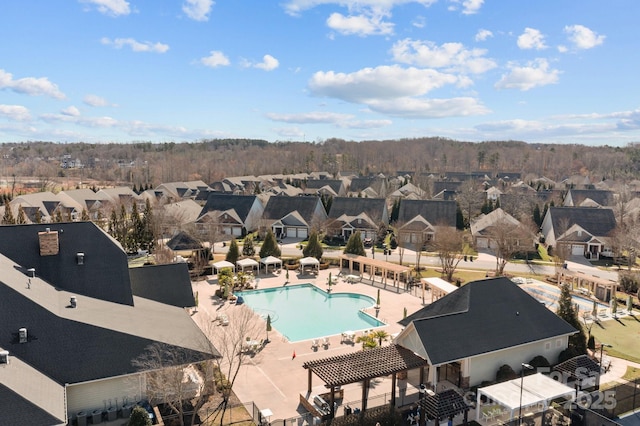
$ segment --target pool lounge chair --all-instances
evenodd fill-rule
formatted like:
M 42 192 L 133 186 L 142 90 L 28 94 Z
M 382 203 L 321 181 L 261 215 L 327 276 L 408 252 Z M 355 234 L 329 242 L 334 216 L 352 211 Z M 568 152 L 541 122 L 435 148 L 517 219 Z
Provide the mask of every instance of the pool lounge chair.
M 319 346 L 318 339 L 313 339 L 312 341 L 311 348 L 315 350 L 318 349 Z
M 328 348 L 330 344 L 329 338 L 328 337 L 324 337 L 323 340 L 322 344 L 325 349 L 329 349 Z

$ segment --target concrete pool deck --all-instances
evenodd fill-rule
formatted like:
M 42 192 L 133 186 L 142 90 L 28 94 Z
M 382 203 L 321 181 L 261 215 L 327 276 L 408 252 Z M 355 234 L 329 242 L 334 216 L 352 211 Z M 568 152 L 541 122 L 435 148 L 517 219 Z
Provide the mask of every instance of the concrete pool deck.
M 299 405 L 300 394 L 307 393 L 308 373 L 302 366 L 303 363 L 311 360 L 354 352 L 361 349 L 361 344 L 341 343 L 341 334 L 329 336 L 329 345 L 327 349 L 321 344 L 315 351 L 311 346 L 312 340 L 290 343 L 274 329 L 269 334 L 270 343 L 266 344 L 262 350 L 248 360 L 241 368 L 233 388 L 235 393 L 242 402 L 252 401 L 261 409 L 269 408 L 273 413 L 271 420 L 296 417 L 305 412 Z M 391 335 L 399 332 L 403 328 L 396 322 L 403 318 L 405 307 L 408 315 L 423 307 L 421 293 L 417 296 L 405 292 L 399 293 L 380 289 L 381 308 L 377 317 L 388 325 L 379 328 Z M 214 295 L 219 286 L 214 279 L 193 282 L 193 291 L 198 292 L 199 306 L 193 318 L 204 330 L 213 322 L 219 313 L 228 313 L 230 328 L 233 324 L 233 313 L 238 307 L 228 302 L 221 305 Z M 295 271 L 289 271 L 289 285 L 311 283 L 324 290 L 330 272 L 335 281 L 339 268 L 330 268 L 326 270 L 320 270 L 317 277 L 306 276 L 298 278 Z M 337 284 L 332 285 L 332 293 L 349 292 L 367 295 L 376 299 L 378 288 L 369 284 L 359 283 L 349 284 L 341 277 L 337 277 Z M 260 275 L 259 289 L 279 287 L 285 284 L 285 271 L 279 274 Z M 386 377 L 377 380 L 375 386 L 370 388 L 369 398 L 373 399 L 377 395 L 391 393 L 391 379 Z M 344 387 L 344 403 L 361 400 L 361 384 L 353 384 Z M 313 391 L 324 392 L 324 385 L 317 376 L 313 376 Z M 259 339 L 266 338 L 266 328 L 261 325 Z M 375 316 L 373 308 L 365 310 Z M 262 320 L 256 314 L 256 321 Z M 355 336 L 361 335 L 358 331 Z

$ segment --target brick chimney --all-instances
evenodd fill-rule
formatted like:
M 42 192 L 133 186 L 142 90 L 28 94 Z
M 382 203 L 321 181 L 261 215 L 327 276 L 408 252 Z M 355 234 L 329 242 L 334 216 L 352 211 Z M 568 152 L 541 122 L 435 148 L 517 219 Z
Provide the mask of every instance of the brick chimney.
M 43 256 L 51 256 L 59 254 L 59 246 L 58 231 L 52 231 L 47 227 L 45 232 L 39 232 L 38 235 L 39 239 L 40 255 Z

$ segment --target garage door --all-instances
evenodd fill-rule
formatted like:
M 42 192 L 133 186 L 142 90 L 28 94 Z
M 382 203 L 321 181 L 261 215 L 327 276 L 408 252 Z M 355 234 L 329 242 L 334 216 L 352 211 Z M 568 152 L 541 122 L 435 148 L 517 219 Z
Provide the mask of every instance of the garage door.
M 572 245 L 572 249 L 571 251 L 572 255 L 583 255 L 584 253 L 584 246 L 580 245 Z
M 478 238 L 476 242 L 477 248 L 487 248 L 488 246 L 488 242 L 486 238 Z
M 242 229 L 238 227 L 234 227 L 232 228 L 233 234 L 231 235 L 237 236 L 241 236 L 242 232 Z
M 308 235 L 306 234 L 308 233 L 307 229 L 298 229 L 298 238 L 307 238 Z

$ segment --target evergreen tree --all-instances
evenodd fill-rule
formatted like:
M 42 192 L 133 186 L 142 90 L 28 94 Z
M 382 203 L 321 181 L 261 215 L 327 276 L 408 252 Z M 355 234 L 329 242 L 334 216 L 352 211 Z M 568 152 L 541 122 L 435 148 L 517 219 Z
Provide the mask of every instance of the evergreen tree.
M 561 292 L 558 302 L 557 315 L 563 319 L 579 332 L 569 337 L 569 348 L 572 348 L 577 354 L 586 354 L 587 350 L 587 340 L 585 332 L 578 317 L 578 313 L 571 296 L 570 286 L 566 285 L 562 285 Z
M 238 246 L 237 242 L 235 238 L 234 237 L 231 241 L 228 251 L 226 255 L 225 260 L 234 264 L 238 261 L 240 255 Z
M 399 215 L 400 203 L 400 199 L 396 199 L 393 204 L 392 207 L 390 218 L 390 223 L 395 223 L 398 219 Z
M 152 207 L 149 199 L 146 199 L 145 203 L 145 207 L 142 220 L 143 224 L 143 229 L 141 237 L 140 245 L 143 250 L 151 250 L 155 247 L 154 219 Z
M 38 224 L 42 223 L 42 214 L 41 214 L 39 209 L 38 208 L 35 212 L 34 217 L 34 222 Z
M 131 217 L 131 232 L 130 251 L 137 252 L 141 247 L 143 238 L 145 233 L 144 224 L 137 207 L 137 204 L 134 202 L 132 206 Z
M 313 257 L 320 260 L 323 254 L 323 249 L 321 244 L 318 238 L 318 234 L 314 230 L 309 237 L 307 245 L 303 248 L 303 255 L 306 257 Z
M 63 220 L 62 213 L 60 209 L 57 209 L 54 217 L 54 221 L 55 223 L 59 223 L 63 222 Z
M 456 210 L 456 229 L 461 230 L 465 229 L 465 221 L 463 213 L 459 205 L 457 205 Z
M 533 219 L 535 224 L 539 227 L 542 225 L 542 219 L 540 209 L 538 205 L 537 204 L 534 206 L 533 213 Z
M 277 244 L 275 236 L 270 229 L 265 237 L 265 238 L 259 253 L 261 259 L 270 256 L 280 257 L 281 253 L 280 249 Z
M 149 426 L 153 424 L 146 410 L 142 407 L 136 405 L 133 409 L 129 418 L 127 425 L 130 426 Z
M 19 224 L 25 224 L 27 223 L 26 219 L 26 215 L 22 205 L 19 205 L 18 214 L 16 219 L 16 223 Z
M 353 254 L 367 257 L 364 247 L 360 232 L 356 231 L 350 235 L 349 240 L 348 240 L 344 250 L 344 254 Z
M 251 257 L 255 255 L 255 248 L 253 244 L 253 240 L 252 236 L 249 235 L 244 238 L 243 243 L 243 247 L 242 252 L 243 256 L 247 257 Z
M 81 220 L 84 221 L 90 221 L 90 218 L 88 213 L 86 209 L 84 207 L 81 214 Z

